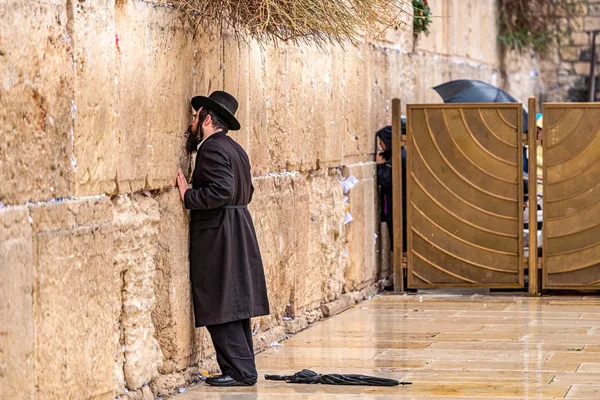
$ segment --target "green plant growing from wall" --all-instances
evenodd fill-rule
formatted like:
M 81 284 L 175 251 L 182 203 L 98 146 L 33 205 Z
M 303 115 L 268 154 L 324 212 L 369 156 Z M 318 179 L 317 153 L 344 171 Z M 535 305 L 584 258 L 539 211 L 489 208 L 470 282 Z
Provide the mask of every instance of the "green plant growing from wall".
M 573 15 L 576 10 L 576 6 L 572 0 L 498 0 L 499 12 L 498 16 L 499 28 L 498 41 L 511 49 L 523 53 L 531 49 L 542 55 L 546 54 L 552 48 L 557 45 L 570 33 L 568 17 Z
M 431 10 L 428 4 L 428 0 L 412 0 L 414 18 L 413 16 L 413 32 L 416 36 L 421 33 L 429 34 L 428 26 L 430 25 L 431 21 L 430 14 Z

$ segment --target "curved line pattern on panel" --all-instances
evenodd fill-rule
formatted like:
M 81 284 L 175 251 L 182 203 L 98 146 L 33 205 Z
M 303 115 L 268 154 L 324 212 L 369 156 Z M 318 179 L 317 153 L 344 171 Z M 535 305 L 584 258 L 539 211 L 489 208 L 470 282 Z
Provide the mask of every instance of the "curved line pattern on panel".
M 475 284 L 479 283 L 479 282 L 472 280 L 454 273 L 445 269 L 430 261 L 425 257 L 417 252 L 413 250 L 413 254 L 419 258 L 432 267 L 448 275 L 456 278 L 466 282 L 468 283 Z
M 548 273 L 553 274 L 573 272 L 598 266 L 598 257 L 600 257 L 600 246 L 595 246 L 588 249 L 581 251 L 576 254 L 570 254 L 550 257 L 548 260 Z M 583 259 L 586 256 L 594 256 L 597 257 L 591 260 Z
M 515 176 L 503 177 L 496 175 L 480 165 L 467 155 L 469 149 L 462 148 L 458 143 L 456 137 L 457 135 L 453 134 L 448 124 L 446 116 L 446 110 L 442 110 L 444 117 L 444 122 L 446 130 L 450 133 L 449 135 L 453 142 L 455 146 L 460 152 L 463 156 L 467 160 L 478 169 L 487 175 L 495 179 L 506 182 L 512 184 L 516 183 L 517 177 Z M 496 165 L 492 169 L 496 172 L 500 172 L 504 170 L 504 167 L 498 166 L 496 162 Z M 480 153 L 479 158 L 486 159 L 486 155 Z M 467 137 L 468 135 L 463 131 L 460 137 Z M 460 141 L 463 143 L 465 141 Z
M 545 200 L 549 203 L 558 202 L 572 198 L 582 194 L 600 184 L 597 178 L 600 174 L 600 163 L 596 163 L 579 175 L 577 181 L 570 180 L 568 181 L 553 184 L 553 190 L 544 194 Z M 576 183 L 580 184 L 581 188 L 577 187 Z
M 471 138 L 477 145 L 481 150 L 489 156 L 497 160 L 510 166 L 517 167 L 518 163 L 507 160 L 502 157 L 497 155 L 489 149 L 483 144 L 481 139 L 479 139 L 474 135 L 472 131 L 465 115 L 465 111 L 461 109 L 460 114 L 464 127 L 464 128 Z
M 552 243 L 554 240 L 558 240 L 559 238 L 549 238 L 549 249 L 548 256 L 559 256 L 571 254 L 579 252 L 598 246 L 600 243 L 600 241 L 595 241 L 591 243 L 587 243 L 585 244 L 580 242 L 578 246 L 572 245 L 570 249 L 567 250 L 555 251 L 550 252 L 553 246 L 551 245 L 557 246 L 556 244 Z M 597 227 L 595 227 L 579 232 L 580 233 L 584 233 L 588 231 L 592 230 Z M 560 238 L 560 240 L 561 244 L 565 242 L 564 238 Z M 569 240 L 572 236 L 568 236 Z
M 413 209 L 412 224 L 413 230 L 417 231 L 425 238 L 427 238 L 427 242 L 431 242 L 450 253 L 455 257 L 471 264 L 484 265 L 490 268 L 499 269 L 503 269 L 509 265 L 518 264 L 518 256 L 493 253 L 478 247 L 466 245 L 455 237 L 440 229 L 430 223 L 420 214 Z
M 553 238 L 571 235 L 589 229 L 594 226 L 600 224 L 600 203 L 581 212 L 573 214 L 550 219 L 551 218 L 547 218 L 548 238 Z
M 544 230 L 543 230 L 546 258 L 543 271 L 545 288 L 583 288 L 597 285 L 600 265 L 600 108 L 596 102 L 583 105 L 553 105 L 544 108 L 545 120 L 558 121 L 545 131 L 545 174 L 544 189 L 545 203 Z
M 427 191 L 427 190 L 419 180 L 415 177 L 414 173 L 411 173 L 414 183 L 425 193 L 427 197 L 443 210 L 463 223 L 472 227 L 479 230 L 496 235 L 509 238 L 518 238 L 518 235 L 513 235 L 506 233 L 492 230 L 481 226 L 458 215 L 446 207 Z M 457 197 L 461 202 L 470 207 L 469 203 L 465 202 L 461 199 Z
M 503 122 L 515 131 L 516 131 L 518 127 L 517 126 L 516 124 L 513 124 L 509 121 L 506 118 L 503 114 L 503 112 L 508 111 L 507 109 L 496 108 L 492 109 L 498 114 Z M 513 110 L 509 110 L 513 112 L 515 111 Z
M 575 158 L 570 159 L 563 163 L 556 165 L 547 167 L 547 176 L 549 184 L 555 184 L 568 181 L 577 178 L 581 175 L 592 165 L 597 163 L 600 159 L 600 135 L 596 135 L 588 147 L 587 147 Z
M 523 287 L 522 211 L 521 152 L 522 135 L 519 131 L 521 114 L 520 104 L 514 106 L 432 105 L 409 108 L 408 167 L 408 240 L 410 283 L 419 286 L 472 287 Z
M 544 121 L 544 129 L 546 130 L 554 128 L 564 120 L 564 119 L 567 115 L 567 109 L 562 109 L 563 112 L 560 116 L 556 117 L 551 113 L 549 113 L 545 116 Z M 556 107 L 551 109 L 548 109 L 548 111 L 557 111 Z M 557 119 L 554 122 L 553 119 Z M 557 110 L 560 111 L 562 110 Z
M 413 201 L 411 204 L 416 211 L 435 227 L 451 237 L 467 245 L 486 251 L 502 255 L 514 256 L 518 256 L 518 253 L 502 251 L 493 249 L 480 245 L 474 243 L 460 237 L 450 232 L 438 224 L 426 215 L 426 213 L 419 208 Z
M 494 197 L 498 199 L 507 201 L 512 202 L 516 202 L 517 200 L 490 192 L 480 187 L 465 177 L 458 171 L 444 154 L 441 149 L 433 134 L 427 113 L 426 112 L 425 117 L 426 125 L 428 130 L 429 136 L 432 142 L 438 153 L 442 159 L 454 173 L 468 185 L 473 187 L 486 195 Z M 425 163 L 427 162 L 423 159 Z
M 413 271 L 412 274 L 424 282 L 430 285 L 432 285 L 434 284 L 430 281 L 426 279 L 417 273 L 418 272 Z
M 499 113 L 497 109 L 492 111 L 492 113 L 486 113 L 488 119 L 490 118 L 494 118 L 494 116 L 500 116 L 500 119 L 506 124 L 508 129 L 505 132 L 503 129 L 502 134 L 500 131 L 496 133 L 490 126 L 486 120 L 486 116 L 484 116 L 484 112 L 488 110 L 480 109 L 476 109 L 482 122 L 485 127 L 493 137 L 504 144 L 514 149 L 518 149 L 518 145 L 514 142 L 515 141 L 511 142 L 503 138 L 505 136 L 511 137 L 512 136 L 516 136 L 516 127 L 509 125 Z M 489 122 L 492 124 L 494 122 Z M 508 133 L 509 135 L 505 134 Z
M 457 175 L 461 176 L 466 183 L 480 189 L 484 192 L 498 198 L 505 199 L 509 201 L 517 197 L 518 191 L 518 186 L 516 182 L 508 182 L 497 177 L 488 175 L 484 170 L 474 164 L 467 158 L 456 145 L 446 127 L 442 111 L 438 109 L 427 112 L 414 113 L 416 122 L 421 124 L 429 131 L 426 133 L 422 133 L 420 137 L 424 139 L 429 138 L 442 158 L 453 170 Z M 433 131 L 432 125 L 436 127 L 436 135 L 432 135 Z
M 600 244 L 600 225 L 595 225 L 588 229 L 583 230 L 575 234 L 561 237 L 548 237 L 548 256 L 554 256 L 568 254 L 588 249 L 597 245 Z
M 546 211 L 548 214 L 548 220 L 559 220 L 578 215 L 587 211 L 597 206 L 600 202 L 600 197 L 598 191 L 600 191 L 600 186 L 596 185 L 595 187 L 586 191 L 579 195 L 570 197 L 570 201 L 561 201 L 547 202 Z
M 545 140 L 547 140 L 547 148 L 551 149 L 566 140 L 576 128 L 583 117 L 585 110 L 580 110 L 576 113 L 571 111 L 578 109 L 567 109 L 567 110 L 557 123 L 549 127 L 545 127 Z
M 490 211 L 484 209 L 471 203 L 463 198 L 448 187 L 437 175 L 432 169 L 430 165 L 425 161 L 423 156 L 419 149 L 418 145 L 416 143 L 412 143 L 414 148 L 418 154 L 421 161 L 425 167 L 430 173 L 438 182 L 441 186 L 445 188 L 447 192 L 448 192 L 461 201 L 470 207 L 481 212 L 498 218 L 510 220 L 517 220 L 516 217 L 507 216 L 494 213 Z
M 587 113 L 587 118 L 584 116 L 573 131 L 579 133 L 577 140 L 573 141 L 566 140 L 555 146 L 552 149 L 545 157 L 544 163 L 549 167 L 552 167 L 566 162 L 576 157 L 588 147 L 594 139 L 596 137 L 598 128 L 596 122 L 596 121 L 600 120 L 600 115 L 588 115 L 591 113 Z
M 451 257 L 464 263 L 472 266 L 478 268 L 493 271 L 511 274 L 515 274 L 515 271 L 492 267 L 488 266 L 475 262 L 466 259 L 458 256 L 427 239 L 422 233 L 418 231 L 412 226 L 412 232 L 418 236 L 429 245 Z

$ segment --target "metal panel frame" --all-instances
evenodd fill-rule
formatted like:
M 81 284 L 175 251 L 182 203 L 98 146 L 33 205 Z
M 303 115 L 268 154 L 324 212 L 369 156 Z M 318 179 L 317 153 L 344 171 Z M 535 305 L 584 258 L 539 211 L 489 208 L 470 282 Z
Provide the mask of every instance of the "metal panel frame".
M 548 220 L 547 195 L 548 191 L 547 187 L 548 183 L 548 164 L 544 161 L 543 168 L 543 186 L 544 190 L 543 203 L 543 219 L 542 238 L 543 244 L 542 267 L 542 289 L 562 289 L 579 290 L 600 289 L 600 282 L 594 285 L 589 282 L 584 282 L 580 284 L 549 284 L 548 279 L 548 269 L 547 265 L 548 251 Z M 543 103 L 543 115 L 547 116 L 547 110 L 552 109 L 595 108 L 600 110 L 600 103 L 575 103 L 558 102 L 554 103 Z M 545 157 L 548 153 L 548 141 L 544 135 L 542 142 L 543 149 Z M 543 123 L 543 132 L 547 131 L 546 130 L 548 118 L 544 118 Z M 600 184 L 600 176 L 597 183 Z
M 393 188 L 392 199 L 402 199 L 402 168 L 401 155 L 402 145 L 401 122 L 401 101 L 396 98 L 392 100 L 392 153 L 394 158 L 392 161 L 392 180 Z M 403 217 L 404 219 L 401 202 L 399 207 L 395 203 L 393 207 L 393 233 L 394 237 L 393 258 L 394 284 L 394 292 L 398 294 L 404 292 L 404 275 L 402 266 L 403 252 Z
M 519 246 L 517 261 L 518 283 L 501 284 L 443 284 L 421 285 L 413 283 L 413 262 L 412 223 L 413 219 L 412 210 L 412 192 L 411 188 L 412 176 L 412 160 L 414 148 L 413 144 L 412 113 L 414 109 L 513 109 L 521 116 L 522 112 L 522 104 L 518 103 L 470 103 L 466 104 L 454 103 L 452 104 L 415 104 L 407 105 L 407 137 L 406 141 L 407 153 L 407 209 L 408 239 L 407 243 L 408 259 L 408 287 L 420 289 L 451 288 L 512 288 L 519 289 L 524 288 L 524 275 L 525 263 L 524 259 L 523 212 L 523 165 L 522 154 L 523 150 L 522 117 L 518 117 L 516 132 L 518 136 L 517 143 L 517 170 L 518 197 L 517 202 L 518 230 L 517 234 Z M 394 152 L 394 162 L 397 166 L 401 161 L 399 152 Z M 401 198 L 394 197 L 394 207 L 401 207 Z
M 529 210 L 529 239 L 528 272 L 529 278 L 528 291 L 529 295 L 535 295 L 539 294 L 539 287 L 538 254 L 537 237 L 537 184 L 537 129 L 535 129 L 536 135 L 529 132 L 527 137 L 529 149 L 528 180 Z M 537 110 L 537 99 L 531 96 L 528 101 L 528 127 L 536 127 L 536 114 L 531 110 Z M 534 234 L 532 234 L 532 221 L 535 221 L 535 227 Z

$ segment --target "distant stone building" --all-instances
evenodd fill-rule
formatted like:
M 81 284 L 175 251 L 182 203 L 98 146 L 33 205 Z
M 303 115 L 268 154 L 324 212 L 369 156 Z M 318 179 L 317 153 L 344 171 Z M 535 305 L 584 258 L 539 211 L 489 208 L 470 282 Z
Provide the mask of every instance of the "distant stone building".
M 559 47 L 551 51 L 540 63 L 542 88 L 541 89 L 541 101 L 567 101 L 571 102 L 588 101 L 590 65 L 591 59 L 591 37 L 588 32 L 595 30 L 600 30 L 600 1 L 584 0 L 575 3 L 574 14 L 563 18 L 562 27 L 568 29 L 568 36 Z M 597 57 L 600 49 L 600 35 L 598 34 L 596 43 L 597 47 L 596 51 Z M 600 89 L 597 81 L 596 90 Z

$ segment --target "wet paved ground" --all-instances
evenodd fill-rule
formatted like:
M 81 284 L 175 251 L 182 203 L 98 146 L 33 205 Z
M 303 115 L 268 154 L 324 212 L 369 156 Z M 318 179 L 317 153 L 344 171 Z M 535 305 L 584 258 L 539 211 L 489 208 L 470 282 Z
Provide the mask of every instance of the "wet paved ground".
M 414 382 L 411 386 L 385 387 L 359 387 L 316 385 L 298 385 L 260 380 L 256 387 L 220 389 L 201 384 L 174 398 L 178 400 L 219 399 L 412 399 L 552 399 L 600 399 L 600 296 L 582 296 L 529 298 L 521 295 L 455 295 L 418 294 L 402 296 L 378 296 L 350 310 L 298 334 L 283 343 L 284 347 L 272 348 L 256 356 L 260 375 L 267 373 L 289 374 L 307 368 L 323 373 L 331 372 L 368 374 Z

